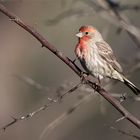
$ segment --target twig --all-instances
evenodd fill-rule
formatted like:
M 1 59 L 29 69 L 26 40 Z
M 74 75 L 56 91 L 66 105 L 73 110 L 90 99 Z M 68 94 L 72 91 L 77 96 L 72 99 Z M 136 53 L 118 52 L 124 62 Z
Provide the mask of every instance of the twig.
M 115 130 L 120 133 L 127 136 L 134 138 L 138 140 L 140 140 L 140 137 L 136 135 L 131 132 L 126 132 L 122 130 L 118 129 L 114 127 L 109 127 L 113 130 Z
M 31 86 L 32 86 L 38 90 L 44 91 L 43 92 L 43 93 L 46 92 L 52 92 L 52 89 L 42 85 L 38 83 L 34 80 L 29 77 L 23 76 L 18 76 L 18 78 L 26 83 Z M 136 96 L 133 96 L 126 93 L 119 93 L 111 92 L 113 93 L 109 93 L 115 98 L 116 98 L 121 102 L 125 101 L 127 98 L 127 100 L 129 99 L 133 101 L 140 101 L 140 97 Z M 64 91 L 68 89 L 66 88 L 69 88 L 70 83 L 65 83 L 61 85 L 59 86 L 61 87 L 59 87 L 53 92 L 58 93 L 59 90 L 60 92 L 60 88 L 62 93 Z M 85 86 L 81 86 L 80 89 L 78 86 L 77 89 L 80 93 L 81 92 L 92 93 L 93 91 L 94 90 L 90 88 Z M 107 83 L 107 86 L 106 84 L 105 88 L 110 84 L 112 83 Z M 99 94 L 95 92 L 94 94 L 96 95 Z M 136 68 L 135 70 L 137 70 Z M 127 76 L 128 78 L 128 75 Z
M 42 111 L 47 109 L 55 103 L 58 103 L 62 98 L 68 94 L 73 92 L 79 87 L 83 84 L 81 82 L 75 86 L 60 96 L 56 99 L 48 98 L 49 101 L 50 102 L 46 104 L 38 109 L 37 109 L 34 111 L 24 116 L 22 116 L 18 118 L 12 117 L 13 120 L 7 124 L 3 127 L 2 126 L 1 130 L 5 131 L 7 128 L 16 123 L 23 120 L 26 120 L 33 117 L 33 116 Z
M 100 0 L 97 0 L 98 3 L 100 7 L 101 7 L 110 14 L 112 14 L 109 12 L 112 12 L 116 18 L 119 22 L 119 23 L 123 29 L 125 29 L 128 34 L 133 41 L 136 45 L 137 46 L 140 48 L 140 30 L 135 27 L 134 25 L 130 24 L 131 23 L 125 20 L 127 19 L 123 19 L 125 18 L 120 14 L 119 10 L 112 6 L 110 4 L 108 0 L 102 0 L 102 3 L 104 3 L 105 7 L 101 5 Z
M 47 108 L 50 107 L 52 104 L 57 102 L 57 100 L 54 100 L 50 98 L 48 98 L 49 102 L 49 103 L 32 112 L 26 115 L 27 116 L 22 116 L 18 118 L 12 117 L 13 120 L 7 124 L 3 127 L 2 126 L 1 130 L 5 131 L 7 128 L 20 121 L 25 120 L 26 120 L 32 117 L 36 114 L 43 110 L 49 109 Z
M 66 17 L 70 17 L 75 15 L 79 15 L 80 16 L 84 15 L 85 11 L 80 9 L 70 9 L 60 14 L 54 18 L 52 19 L 47 20 L 46 23 L 48 25 L 54 25 L 62 20 Z
M 74 0 L 74 2 L 79 1 L 81 1 L 85 3 L 93 9 L 96 14 L 98 14 L 104 18 L 105 19 L 112 23 L 118 27 L 118 25 L 120 30 L 124 29 L 135 44 L 139 49 L 140 47 L 140 30 L 136 26 L 132 25 L 128 19 L 127 20 L 124 18 L 124 14 L 123 17 L 120 13 L 120 11 L 124 10 L 128 8 L 132 9 L 136 9 L 139 10 L 140 8 L 140 6 L 131 6 L 127 5 L 121 6 L 118 2 L 114 2 L 109 0 L 87 0 L 89 1 L 81 0 Z M 77 15 L 79 16 L 89 13 L 90 15 L 93 11 L 85 11 L 82 9 L 76 9 L 76 10 L 73 8 L 70 9 L 65 11 L 61 13 L 54 18 L 47 21 L 47 25 L 53 25 L 59 22 L 65 18 L 75 15 Z M 106 14 L 108 15 L 105 15 Z
M 49 90 L 49 88 L 38 83 L 34 80 L 29 77 L 25 76 L 20 76 L 16 75 L 16 76 L 18 79 L 23 81 L 29 85 L 34 87 L 39 90 L 46 92 L 50 91 Z
M 123 11 L 124 10 L 133 10 L 137 11 L 140 10 L 140 5 L 123 5 L 119 7 L 119 10 Z
M 44 47 L 48 49 L 53 53 L 60 59 L 68 66 L 79 76 L 81 77 L 81 70 L 80 72 L 70 60 L 59 51 L 52 45 L 48 42 L 46 38 L 45 38 L 35 30 L 35 29 L 21 21 L 18 17 L 9 11 L 1 4 L 0 5 L 0 12 L 7 16 L 14 22 L 20 26 L 36 38 L 42 45 Z M 85 80 L 87 84 L 88 85 L 95 90 L 101 95 L 109 102 L 124 116 L 125 116 L 127 120 L 128 120 L 132 123 L 138 128 L 140 129 L 140 121 L 130 113 L 121 105 L 119 101 L 114 98 L 101 87 L 98 85 L 94 83 L 87 79 L 85 79 Z
M 40 138 L 41 140 L 43 136 L 46 135 L 47 135 L 53 130 L 60 124 L 68 118 L 72 113 L 78 109 L 81 105 L 82 104 L 88 101 L 90 100 L 88 99 L 92 99 L 91 96 L 91 94 L 87 94 L 89 95 L 81 96 L 79 100 L 66 111 L 63 113 L 53 121 L 49 124 L 47 126 L 43 131 L 40 136 Z
M 124 10 L 133 10 L 137 11 L 140 10 L 140 5 L 132 5 L 128 4 L 122 5 L 117 1 L 111 0 L 105 0 L 111 7 L 116 9 L 120 11 L 121 9 L 121 11 Z

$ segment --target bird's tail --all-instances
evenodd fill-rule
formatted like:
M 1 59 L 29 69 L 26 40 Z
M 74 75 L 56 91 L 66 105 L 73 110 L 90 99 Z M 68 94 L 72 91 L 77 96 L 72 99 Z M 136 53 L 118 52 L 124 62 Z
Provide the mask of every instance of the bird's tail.
M 140 94 L 140 89 L 137 87 L 131 82 L 126 78 L 124 77 L 123 76 L 124 84 L 130 88 L 134 93 L 135 94 L 137 95 Z

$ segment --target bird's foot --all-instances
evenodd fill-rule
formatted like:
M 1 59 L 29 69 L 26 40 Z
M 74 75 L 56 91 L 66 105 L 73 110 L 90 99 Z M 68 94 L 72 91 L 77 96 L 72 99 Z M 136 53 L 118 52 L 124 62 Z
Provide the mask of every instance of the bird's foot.
M 89 75 L 89 74 L 85 72 L 81 72 L 81 77 L 80 75 L 81 83 L 86 84 L 87 83 L 87 79 Z
M 102 83 L 100 78 L 98 77 L 95 83 L 95 91 L 97 91 L 102 87 Z
M 97 82 L 98 80 L 98 85 L 101 85 L 101 81 L 99 76 L 98 75 L 98 79 Z
M 100 78 L 98 77 L 95 83 L 96 86 L 102 86 L 102 84 Z

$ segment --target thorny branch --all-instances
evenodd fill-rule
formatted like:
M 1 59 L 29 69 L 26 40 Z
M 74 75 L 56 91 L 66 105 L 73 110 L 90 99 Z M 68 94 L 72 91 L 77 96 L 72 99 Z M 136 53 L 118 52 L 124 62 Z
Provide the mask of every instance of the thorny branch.
M 43 110 L 49 109 L 47 108 L 50 107 L 52 104 L 57 102 L 57 101 L 50 98 L 48 98 L 49 102 L 49 103 L 32 112 L 26 115 L 27 116 L 22 116 L 18 118 L 12 117 L 13 120 L 3 127 L 2 126 L 1 130 L 5 131 L 7 128 L 16 123 L 19 121 L 26 120 L 32 117 L 36 114 Z
M 22 116 L 18 118 L 12 117 L 13 120 L 3 127 L 2 126 L 2 130 L 4 130 L 4 132 L 7 128 L 16 123 L 23 120 L 26 120 L 32 117 L 38 113 L 42 111 L 47 109 L 54 104 L 60 102 L 62 98 L 68 94 L 73 92 L 77 89 L 83 84 L 81 82 L 75 86 L 60 96 L 56 99 L 48 98 L 49 102 L 43 106 L 36 110 L 30 113 L 25 116 Z
M 80 77 L 81 77 L 81 70 L 79 68 L 77 69 L 78 66 L 74 66 L 76 65 L 67 57 L 62 54 L 62 52 L 58 51 L 55 47 L 48 42 L 46 38 L 45 38 L 33 28 L 30 26 L 21 21 L 18 17 L 5 8 L 1 3 L 0 5 L 0 12 L 7 16 L 14 22 L 20 26 L 36 38 L 42 45 L 44 47 L 48 49 L 53 53 L 60 59 L 68 66 Z M 119 101 L 114 98 L 101 87 L 98 85 L 92 82 L 88 79 L 84 79 L 87 85 L 95 90 L 109 102 L 124 116 L 125 116 L 127 120 L 128 120 L 138 128 L 140 129 L 140 120 L 139 120 L 130 113 L 121 105 Z

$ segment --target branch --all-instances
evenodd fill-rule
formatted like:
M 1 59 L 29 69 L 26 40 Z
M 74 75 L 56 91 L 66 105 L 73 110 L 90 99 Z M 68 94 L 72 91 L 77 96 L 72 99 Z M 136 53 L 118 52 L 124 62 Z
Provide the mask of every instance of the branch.
M 35 89 L 39 90 L 44 93 L 48 92 L 52 92 L 52 89 L 49 88 L 38 83 L 34 80 L 29 77 L 23 76 L 18 76 L 18 79 L 22 80 L 24 82 L 29 85 L 34 87 Z M 140 97 L 131 95 L 124 93 L 111 93 L 109 94 L 115 98 L 117 98 L 120 102 L 124 102 L 126 99 L 129 100 L 135 101 L 139 102 L 140 101 Z M 60 88 L 62 93 L 64 91 L 70 86 L 70 83 L 65 83 L 63 84 L 59 87 L 54 92 L 60 94 Z M 82 92 L 91 93 L 93 92 L 93 88 L 92 90 L 91 88 L 84 86 L 79 87 L 81 88 L 77 87 L 78 92 Z M 109 84 L 112 86 L 115 86 L 116 82 L 112 84 L 112 83 L 107 82 L 107 85 L 104 87 L 108 88 L 106 87 L 110 85 Z M 94 92 L 94 96 L 95 96 L 99 93 Z M 59 95 L 57 96 L 61 97 Z M 109 87 L 108 89 L 110 90 Z M 59 90 L 59 93 L 58 92 Z
M 30 118 L 31 118 L 38 113 L 42 111 L 47 109 L 54 104 L 60 102 L 61 99 L 62 101 L 62 98 L 68 94 L 73 92 L 77 89 L 83 84 L 81 82 L 75 86 L 60 96 L 56 99 L 48 98 L 49 102 L 50 103 L 48 103 L 36 110 L 24 116 L 22 116 L 18 118 L 12 117 L 13 120 L 1 128 L 1 130 L 5 131 L 7 128 L 20 121 L 29 119 Z
M 40 140 L 41 139 L 45 136 L 43 135 L 48 135 L 49 134 L 60 124 L 64 121 L 71 115 L 72 115 L 72 113 L 78 109 L 81 105 L 81 104 L 85 103 L 90 100 L 92 99 L 91 96 L 91 94 L 87 94 L 87 95 L 80 96 L 79 100 L 77 100 L 75 104 L 71 106 L 68 110 L 64 112 L 58 117 L 45 127 L 43 131 L 40 136 Z
M 52 104 L 57 102 L 57 101 L 50 98 L 48 98 L 49 102 L 49 103 L 32 112 L 26 115 L 27 116 L 22 116 L 18 118 L 12 117 L 13 120 L 3 127 L 2 126 L 1 130 L 5 131 L 7 128 L 20 121 L 25 120 L 26 120 L 32 117 L 36 114 L 43 110 L 49 109 L 47 108 L 51 106 L 49 105 L 53 105 Z
M 25 30 L 35 37 L 41 44 L 44 47 L 48 49 L 53 53 L 60 59 L 68 66 L 80 77 L 81 77 L 81 70 L 67 57 L 62 54 L 62 52 L 58 51 L 54 46 L 49 43 L 45 37 L 44 37 L 33 28 L 30 26 L 21 21 L 18 17 L 9 11 L 1 4 L 0 5 L 0 12 L 2 12 L 2 13 L 10 18 L 10 20 L 14 22 L 20 26 Z M 121 105 L 119 101 L 114 98 L 101 87 L 98 85 L 92 82 L 87 78 L 86 77 L 85 81 L 87 85 L 88 85 L 95 90 L 109 102 L 124 116 L 125 116 L 127 120 L 128 120 L 138 128 L 140 129 L 140 121 L 130 113 Z

